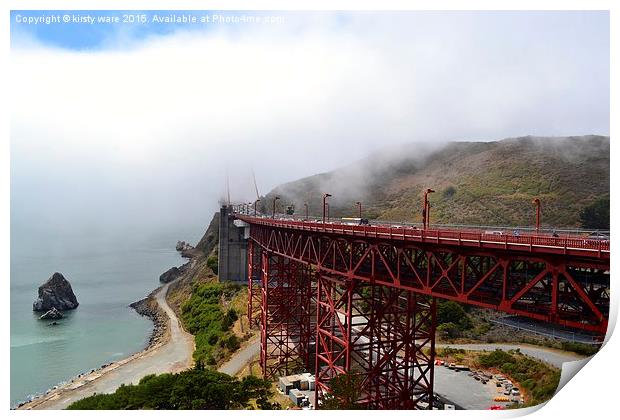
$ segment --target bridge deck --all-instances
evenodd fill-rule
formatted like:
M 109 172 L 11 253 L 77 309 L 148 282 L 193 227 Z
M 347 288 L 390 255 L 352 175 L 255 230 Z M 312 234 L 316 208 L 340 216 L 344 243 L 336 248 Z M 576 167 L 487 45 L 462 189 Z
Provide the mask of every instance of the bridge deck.
M 375 224 L 371 225 L 356 225 L 339 222 L 326 222 L 289 219 L 285 220 L 265 217 L 257 217 L 237 213 L 236 217 L 250 224 L 266 225 L 275 227 L 365 238 L 376 238 L 390 240 L 399 240 L 407 242 L 436 244 L 449 246 L 466 247 L 481 249 L 499 249 L 537 254 L 551 254 L 593 258 L 608 261 L 610 254 L 610 240 L 563 236 L 555 237 L 548 234 L 491 234 L 484 231 L 471 228 L 459 229 L 420 229 L 416 227 Z

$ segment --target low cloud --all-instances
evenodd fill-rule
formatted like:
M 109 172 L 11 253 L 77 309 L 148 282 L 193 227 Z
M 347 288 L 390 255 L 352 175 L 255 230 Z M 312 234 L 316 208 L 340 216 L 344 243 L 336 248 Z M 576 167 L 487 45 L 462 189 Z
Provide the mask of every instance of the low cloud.
M 604 14 L 500 14 L 451 13 L 373 14 L 363 13 L 345 16 L 328 14 L 296 15 L 294 24 L 232 29 L 225 27 L 207 32 L 182 31 L 119 44 L 111 39 L 102 50 L 75 52 L 33 42 L 15 42 L 11 55 L 12 97 L 12 221 L 60 226 L 98 226 L 140 224 L 203 223 L 217 207 L 217 199 L 225 195 L 225 172 L 229 172 L 232 200 L 251 200 L 255 195 L 250 171 L 255 170 L 261 194 L 280 183 L 342 166 L 377 150 L 408 142 L 427 144 L 453 140 L 490 140 L 527 134 L 542 135 L 609 134 L 609 29 Z

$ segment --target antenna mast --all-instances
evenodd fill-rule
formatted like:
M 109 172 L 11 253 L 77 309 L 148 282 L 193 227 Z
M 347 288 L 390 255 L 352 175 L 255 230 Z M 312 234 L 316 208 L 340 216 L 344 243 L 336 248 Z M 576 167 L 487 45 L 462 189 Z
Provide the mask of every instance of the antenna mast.
M 255 174 L 252 168 L 252 173 L 253 181 L 255 189 L 256 195 L 257 200 L 258 200 L 260 196 L 259 197 L 259 192 L 257 186 L 255 175 Z
M 231 203 L 230 198 L 230 188 L 229 179 L 228 170 L 226 170 L 226 179 L 227 197 L 227 204 L 229 207 Z

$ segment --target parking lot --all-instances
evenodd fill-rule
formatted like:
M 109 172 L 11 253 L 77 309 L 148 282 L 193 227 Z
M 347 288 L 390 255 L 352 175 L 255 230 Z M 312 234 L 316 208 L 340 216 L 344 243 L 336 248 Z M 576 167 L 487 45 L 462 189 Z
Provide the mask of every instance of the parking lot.
M 497 388 L 493 379 L 484 384 L 470 376 L 468 371 L 459 371 L 451 370 L 444 366 L 435 366 L 435 392 L 465 409 L 470 410 L 485 410 L 495 405 L 506 406 L 510 402 L 497 402 L 493 399 L 498 396 L 503 396 L 504 388 Z

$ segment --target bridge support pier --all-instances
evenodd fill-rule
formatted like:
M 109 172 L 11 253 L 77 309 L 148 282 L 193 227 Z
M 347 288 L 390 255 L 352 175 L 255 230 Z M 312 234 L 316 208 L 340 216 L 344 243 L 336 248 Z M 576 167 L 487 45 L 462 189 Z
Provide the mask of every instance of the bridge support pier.
M 331 392 L 330 383 L 333 378 L 341 374 L 348 373 L 359 376 L 362 391 L 358 404 L 373 409 L 419 409 L 423 400 L 429 403 L 428 407 L 432 409 L 434 363 L 435 351 L 434 347 L 436 303 L 435 299 L 407 291 L 321 274 L 318 279 L 317 292 L 316 365 L 316 400 L 320 401 Z
M 312 368 L 310 353 L 310 338 L 312 330 L 311 320 L 313 307 L 312 300 L 312 284 L 309 266 L 263 250 L 261 266 L 261 344 L 260 363 L 265 379 L 307 371 Z
M 262 270 L 261 266 L 262 260 L 262 250 L 259 246 L 255 246 L 254 242 L 250 240 L 248 244 L 248 307 L 247 312 L 249 329 L 260 325 L 261 317 L 261 274 Z

